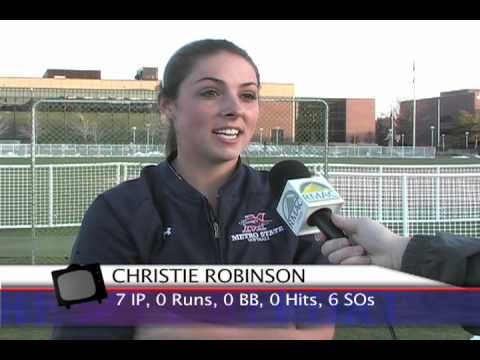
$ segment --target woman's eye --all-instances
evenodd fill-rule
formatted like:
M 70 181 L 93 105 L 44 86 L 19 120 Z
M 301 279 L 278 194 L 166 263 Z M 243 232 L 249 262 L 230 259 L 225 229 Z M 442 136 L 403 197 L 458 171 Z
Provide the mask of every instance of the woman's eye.
M 252 101 L 257 99 L 257 94 L 253 93 L 246 93 L 242 94 L 242 96 L 244 99 Z
M 210 97 L 214 97 L 219 95 L 219 92 L 217 90 L 213 89 L 207 89 L 209 90 L 205 90 L 200 93 L 201 96 L 209 98 Z

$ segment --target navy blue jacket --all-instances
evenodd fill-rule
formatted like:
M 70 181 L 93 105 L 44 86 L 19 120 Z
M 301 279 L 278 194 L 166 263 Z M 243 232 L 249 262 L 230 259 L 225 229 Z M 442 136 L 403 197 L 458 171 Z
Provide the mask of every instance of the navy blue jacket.
M 167 160 L 156 166 L 145 167 L 139 178 L 127 181 L 98 196 L 86 212 L 77 238 L 72 250 L 71 263 L 84 264 L 94 263 L 109 264 L 328 264 L 328 259 L 321 254 L 321 245 L 315 241 L 314 236 L 295 236 L 276 212 L 276 203 L 270 191 L 268 172 L 255 170 L 246 165 L 239 163 L 234 173 L 227 183 L 220 189 L 217 200 L 217 209 L 212 209 L 206 198 L 178 175 Z M 130 338 L 133 334 L 133 328 L 56 328 L 54 337 L 58 339 L 87 338 Z
M 268 179 L 268 172 L 255 170 L 250 167 L 240 163 L 229 181 L 220 189 L 217 200 L 217 209 L 212 209 L 206 198 L 178 175 L 167 160 L 158 165 L 144 168 L 140 177 L 123 183 L 97 197 L 86 213 L 72 252 L 71 262 L 75 263 L 126 264 L 327 264 L 328 260 L 321 254 L 320 247 L 312 236 L 296 237 L 276 212 L 276 203 L 271 194 Z

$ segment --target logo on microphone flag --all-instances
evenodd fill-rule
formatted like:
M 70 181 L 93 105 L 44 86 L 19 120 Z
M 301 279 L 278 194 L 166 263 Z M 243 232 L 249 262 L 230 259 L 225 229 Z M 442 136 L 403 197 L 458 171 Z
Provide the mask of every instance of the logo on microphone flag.
M 317 182 L 312 182 L 310 181 L 305 183 L 300 186 L 300 191 L 304 199 L 308 202 L 331 200 L 337 199 L 339 198 L 338 193 L 329 187 L 321 183 Z
M 277 211 L 292 231 L 297 236 L 314 234 L 319 232 L 318 227 L 309 225 L 307 220 L 312 213 L 322 208 L 330 208 L 334 213 L 343 205 L 343 200 L 340 196 L 328 183 L 322 176 L 319 175 L 312 178 L 306 179 L 293 179 L 288 181 L 283 192 L 277 207 Z

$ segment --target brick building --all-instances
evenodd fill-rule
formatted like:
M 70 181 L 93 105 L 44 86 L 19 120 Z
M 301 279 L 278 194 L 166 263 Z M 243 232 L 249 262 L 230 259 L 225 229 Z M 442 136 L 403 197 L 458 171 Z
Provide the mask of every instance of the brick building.
M 441 92 L 439 97 L 435 97 L 416 100 L 416 146 L 432 146 L 432 128 L 433 126 L 433 145 L 441 144 L 441 134 L 445 134 L 446 147 L 461 147 L 463 142 L 463 137 L 456 131 L 459 124 L 459 116 L 462 111 L 472 114 L 480 112 L 480 90 L 476 89 L 468 89 L 464 90 Z M 413 100 L 400 102 L 400 108 L 399 121 L 404 123 L 399 126 L 405 129 L 406 144 L 411 145 L 413 130 L 412 126 L 413 112 Z M 439 125 L 440 121 L 440 132 L 438 131 Z
M 151 103 L 134 107 L 103 105 L 88 109 L 67 105 L 53 109 L 46 115 L 51 125 L 58 128 L 56 132 L 64 135 L 45 138 L 46 142 L 66 143 L 83 141 L 77 137 L 69 135 L 67 129 L 73 122 L 78 122 L 80 116 L 98 125 L 99 133 L 110 134 L 96 140 L 111 143 L 124 143 L 131 140 L 131 129 L 136 128 L 137 139 L 149 137 L 147 127 L 152 135 L 154 125 L 160 123 L 160 117 L 155 107 L 159 88 L 158 72 L 156 68 L 143 67 L 129 80 L 103 80 L 99 70 L 82 70 L 48 69 L 42 78 L 0 78 L 0 141 L 29 142 L 28 127 L 31 122 L 31 112 L 32 104 L 41 99 L 58 99 L 60 104 L 63 99 L 77 98 L 106 100 L 110 99 L 139 100 Z M 271 83 L 262 83 L 260 94 L 260 115 L 253 141 L 284 144 L 289 143 L 318 143 L 324 141 L 324 109 L 322 104 L 314 99 L 295 99 L 295 88 L 293 84 Z M 373 142 L 375 130 L 375 101 L 371 99 L 325 99 L 329 106 L 329 142 L 350 143 Z M 156 142 L 164 140 L 161 133 L 165 129 L 157 129 L 158 135 Z

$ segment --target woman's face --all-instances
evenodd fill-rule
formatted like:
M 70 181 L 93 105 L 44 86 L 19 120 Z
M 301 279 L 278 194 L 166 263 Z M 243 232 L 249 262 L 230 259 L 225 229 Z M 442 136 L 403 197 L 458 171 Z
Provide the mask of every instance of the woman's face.
M 215 164 L 231 161 L 236 161 L 241 152 L 248 144 L 254 133 L 259 113 L 258 96 L 259 89 L 254 68 L 243 57 L 227 52 L 219 53 L 201 58 L 196 63 L 192 71 L 180 85 L 177 98 L 169 107 L 176 132 L 178 151 L 179 156 L 183 156 L 189 161 L 199 161 Z

